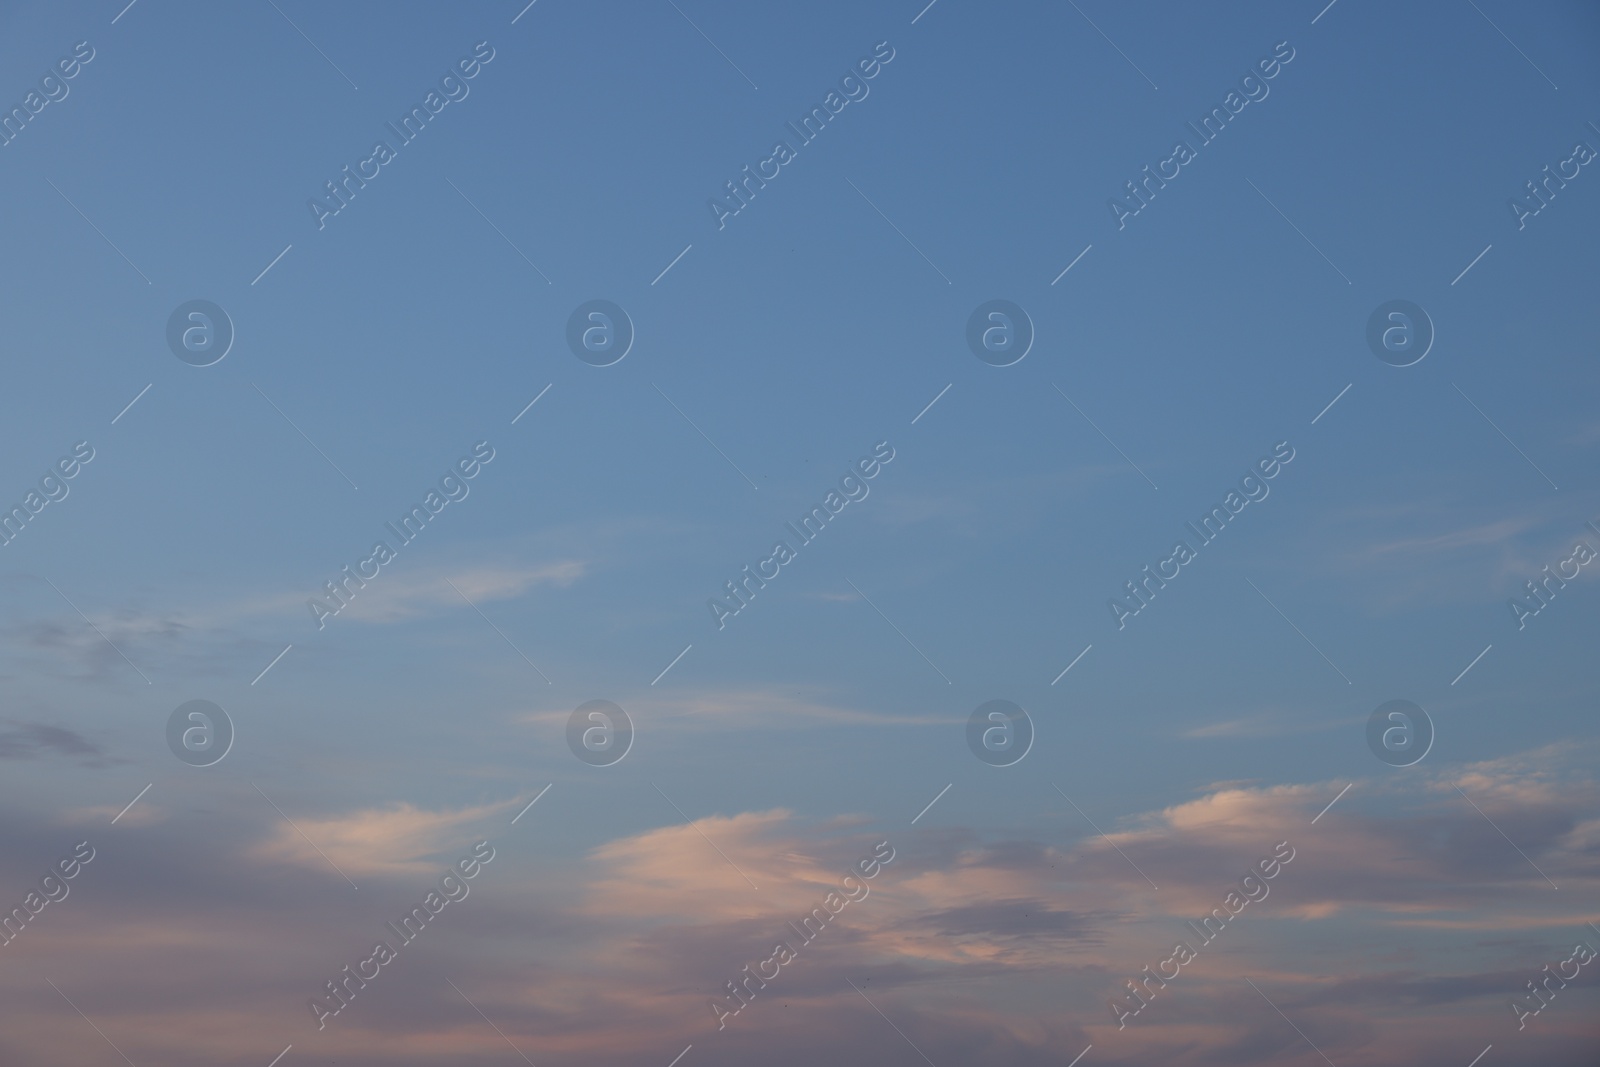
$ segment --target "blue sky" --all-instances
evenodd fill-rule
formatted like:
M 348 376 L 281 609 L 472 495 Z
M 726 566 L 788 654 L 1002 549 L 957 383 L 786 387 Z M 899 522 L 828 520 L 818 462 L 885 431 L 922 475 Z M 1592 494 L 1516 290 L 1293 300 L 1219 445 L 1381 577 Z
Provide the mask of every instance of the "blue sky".
M 1349 990 L 1438 979 L 1445 991 L 1395 993 L 1413 1012 L 1351 1030 L 1360 999 L 1308 992 L 1300 1009 L 1336 1062 L 1465 1062 L 1487 1043 L 1573 1064 L 1594 1048 L 1581 979 L 1524 1032 L 1501 1033 L 1506 1000 L 1594 916 L 1594 578 L 1586 569 L 1520 630 L 1507 601 L 1581 540 L 1600 548 L 1592 297 L 1598 203 L 1587 165 L 1522 229 L 1506 202 L 1581 141 L 1599 149 L 1595 11 L 1580 4 L 1233 5 L 1225 12 L 1103 5 L 733 4 L 199 5 L 14 5 L 0 14 L 8 109 L 81 40 L 94 56 L 0 153 L 10 212 L 0 500 L 16 502 L 80 440 L 95 456 L 3 550 L 5 888 L 12 897 L 79 839 L 102 849 L 73 896 L 42 915 L 7 983 L 55 1027 L 79 1017 L 28 972 L 68 975 L 150 1061 L 264 1063 L 274 1055 L 433 1064 L 447 1038 L 487 1065 L 510 1051 L 437 1005 L 444 974 L 498 999 L 498 1021 L 534 1059 L 765 1055 L 786 1022 L 705 1038 L 702 1003 L 800 903 L 795 855 L 853 858 L 882 838 L 901 849 L 898 886 L 845 913 L 856 939 L 796 963 L 794 1055 L 917 1056 L 843 982 L 870 972 L 909 1034 L 1008 1062 L 1166 1055 L 1184 1062 L 1322 1062 L 1259 1003 L 1219 1030 L 1198 981 L 1186 1028 L 1103 1035 L 1106 997 L 1161 950 L 1178 911 L 1214 897 L 1278 840 L 1308 838 L 1294 884 L 1251 910 L 1247 973 L 1293 973 L 1318 951 Z M 308 1027 L 304 999 L 441 868 L 481 837 L 508 844 L 430 952 L 324 1032 Z M 305 604 L 482 441 L 495 459 L 322 630 Z M 705 604 L 882 441 L 894 460 L 722 630 Z M 1106 604 L 1283 441 L 1295 458 L 1123 629 Z M 886 40 L 870 87 L 721 229 L 706 203 Z M 306 205 L 476 47 L 493 60 L 322 229 Z M 1107 204 L 1276 49 L 1294 58 L 1122 229 Z M 272 961 L 196 990 L 251 1041 L 162 1036 L 188 1009 L 127 985 L 155 960 L 197 981 L 253 943 Z M 971 709 L 999 697 L 1028 709 L 1038 740 L 1015 767 L 985 767 L 962 741 Z M 1365 748 L 1367 715 L 1396 697 L 1427 709 L 1438 740 L 1416 768 L 1390 769 Z M 624 763 L 588 768 L 565 747 L 566 717 L 592 698 L 620 703 L 639 731 Z M 191 698 L 216 701 L 238 729 L 225 762 L 195 770 L 166 751 L 166 717 Z M 1026 309 L 1037 336 L 1021 363 L 993 368 L 966 348 L 967 316 L 996 297 Z M 1393 298 L 1422 305 L 1437 334 L 1425 360 L 1397 369 L 1366 347 L 1367 316 Z M 624 307 L 637 336 L 622 362 L 595 368 L 567 349 L 567 317 L 592 298 Z M 194 368 L 167 349 L 167 317 L 194 298 L 224 307 L 237 334 L 224 360 Z M 8 1046 L 30 1062 L 97 1062 L 99 1037 L 50 1053 L 41 1023 Z M 609 989 L 632 1021 L 608 1028 L 559 992 Z M 1006 901 L 1075 912 L 1073 922 L 1020 928 Z M 752 892 L 730 866 L 761 868 L 762 907 L 716 895 Z M 1028 933 L 1065 939 L 1054 962 L 1031 957 Z M 397 1027 L 413 1040 L 386 1050 L 358 1038 Z M 718 887 L 695 912 L 689 871 Z M 1462 1044 L 1425 1052 L 1401 1031 Z M 607 930 L 596 900 L 630 917 Z

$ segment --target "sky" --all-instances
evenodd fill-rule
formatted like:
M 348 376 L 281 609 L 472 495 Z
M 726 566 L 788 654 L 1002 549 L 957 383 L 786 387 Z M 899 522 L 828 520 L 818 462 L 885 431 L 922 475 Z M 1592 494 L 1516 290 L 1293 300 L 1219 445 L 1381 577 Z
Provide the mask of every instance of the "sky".
M 489 0 L 441 4 L 85 0 L 0 5 L 0 172 L 10 238 L 0 262 L 8 358 L 0 363 L 0 928 L 0 1062 L 39 1065 L 340 1065 L 1099 1064 L 1589 1065 L 1600 1041 L 1600 734 L 1594 716 L 1600 537 L 1600 377 L 1594 373 L 1600 12 L 1579 2 L 1116 4 Z

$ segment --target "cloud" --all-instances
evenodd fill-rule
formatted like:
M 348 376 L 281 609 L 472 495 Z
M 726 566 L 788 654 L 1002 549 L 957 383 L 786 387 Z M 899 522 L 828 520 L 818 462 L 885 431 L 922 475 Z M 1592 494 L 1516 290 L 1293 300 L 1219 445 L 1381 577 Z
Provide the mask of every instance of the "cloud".
M 1513 538 L 1541 524 L 1541 520 L 1528 516 L 1518 518 L 1500 519 L 1493 521 L 1430 534 L 1368 545 L 1365 551 L 1372 556 L 1404 554 L 1435 559 L 1442 552 L 1458 549 L 1508 545 Z
M 1345 727 L 1360 720 L 1355 718 L 1314 721 L 1307 722 L 1300 713 L 1275 710 L 1252 716 L 1206 724 L 1188 729 L 1177 736 L 1188 739 L 1255 738 L 1324 732 Z
M 763 688 L 703 689 L 696 693 L 682 696 L 667 696 L 656 690 L 646 689 L 633 696 L 618 696 L 618 700 L 636 719 L 655 718 L 670 721 L 674 728 L 723 729 L 734 723 L 742 730 L 785 729 L 815 726 L 953 727 L 961 722 L 957 716 L 889 713 L 842 706 L 828 701 L 822 694 L 806 696 L 807 687 Z M 568 705 L 556 708 L 525 713 L 519 720 L 532 724 L 565 724 L 573 711 Z
M 281 819 L 273 823 L 268 837 L 248 849 L 247 857 L 258 862 L 289 864 L 325 872 L 330 862 L 354 880 L 364 875 L 412 875 L 425 877 L 456 858 L 451 851 L 465 848 L 475 831 L 469 828 L 510 809 L 518 800 L 447 811 L 428 811 L 403 802 L 390 807 L 329 816 L 291 815 L 294 825 Z
M 339 615 L 340 620 L 353 618 L 370 623 L 394 623 L 454 610 L 471 610 L 462 595 L 475 604 L 516 598 L 539 586 L 568 587 L 588 573 L 588 564 L 578 559 L 561 559 L 536 565 L 488 565 L 465 568 L 425 567 L 411 570 L 399 565 L 386 569 L 363 586 L 349 585 L 353 593 Z M 307 612 L 307 598 L 313 594 L 327 602 L 326 591 L 318 588 L 246 598 L 184 615 L 193 625 L 217 626 L 260 616 Z
M 1462 1025 L 1504 1014 L 1504 1031 L 1516 1032 L 1502 1000 L 1582 934 L 1580 906 L 1600 885 L 1593 753 L 1578 744 L 1361 780 L 1315 826 L 1310 822 L 1348 782 L 1217 783 L 1180 802 L 1101 821 L 1115 848 L 1066 810 L 1061 832 L 1013 840 L 958 826 L 878 828 L 850 812 L 819 819 L 781 808 L 710 813 L 685 824 L 661 801 L 656 825 L 590 846 L 577 863 L 555 864 L 537 837 L 495 837 L 499 856 L 428 937 L 319 1035 L 304 1001 L 374 940 L 460 850 L 529 799 L 440 811 L 403 804 L 329 813 L 277 796 L 295 823 L 362 886 L 353 894 L 296 831 L 243 786 L 234 812 L 190 809 L 176 797 L 161 822 L 133 823 L 149 796 L 112 829 L 103 813 L 82 829 L 102 854 L 9 953 L 28 957 L 0 978 L 22 1021 L 0 1038 L 0 1059 L 54 1064 L 89 1051 L 53 1051 L 64 1034 L 91 1050 L 99 1039 L 54 992 L 28 976 L 39 962 L 132 1059 L 190 1067 L 237 1058 L 243 1044 L 275 1052 L 292 1040 L 354 1065 L 502 1062 L 510 1052 L 473 1006 L 536 1062 L 665 1063 L 691 1042 L 699 1063 L 916 1057 L 907 1038 L 940 1062 L 1065 1063 L 1092 1041 L 1095 1063 L 1196 1065 L 1323 1062 L 1243 980 L 1248 975 L 1333 1061 L 1459 1067 L 1494 1036 L 1456 1056 Z M 1252 904 L 1122 1032 L 1105 1005 L 1223 898 L 1247 868 L 1287 838 L 1297 851 L 1262 901 Z M 846 866 L 889 837 L 896 858 L 722 1033 L 706 1004 L 841 880 Z M 0 872 L 22 886 L 78 836 L 56 825 L 28 835 L 0 826 Z M 1568 993 L 1539 1018 L 1542 1063 L 1581 1064 L 1582 993 Z M 1461 783 L 1524 851 L 1563 884 L 1556 894 L 1452 787 Z M 1131 858 L 1162 887 L 1153 891 L 1127 863 Z M 139 982 L 154 968 L 171 982 Z
M 564 560 L 533 567 L 484 567 L 448 571 L 437 569 L 409 573 L 402 570 L 391 578 L 381 576 L 359 592 L 340 613 L 340 619 L 351 618 L 370 623 L 395 623 L 454 609 L 471 610 L 463 598 L 475 604 L 491 601 L 514 599 L 539 586 L 568 587 L 586 575 L 586 564 L 576 560 Z
M 52 756 L 75 757 L 84 765 L 97 767 L 108 765 L 111 761 L 105 758 L 103 750 L 72 730 L 41 723 L 13 723 L 11 729 L 0 732 L 0 759 L 23 760 L 38 760 Z

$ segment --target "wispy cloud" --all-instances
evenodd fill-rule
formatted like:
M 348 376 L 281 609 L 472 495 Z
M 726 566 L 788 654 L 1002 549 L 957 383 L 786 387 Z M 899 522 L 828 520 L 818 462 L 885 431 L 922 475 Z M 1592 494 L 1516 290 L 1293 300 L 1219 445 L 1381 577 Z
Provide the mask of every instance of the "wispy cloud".
M 357 878 L 363 875 L 425 875 L 455 858 L 447 853 L 462 846 L 486 819 L 511 809 L 515 800 L 461 809 L 432 811 L 401 803 L 385 808 L 330 815 L 291 815 L 294 826 L 281 819 L 274 821 L 268 837 L 252 845 L 247 855 L 258 862 L 284 863 L 325 871 L 330 859 L 340 869 Z
M 109 762 L 100 746 L 93 744 L 75 731 L 42 723 L 13 723 L 9 729 L 0 730 L 0 759 L 19 760 L 36 760 L 54 757 L 70 758 L 89 766 L 104 766 Z

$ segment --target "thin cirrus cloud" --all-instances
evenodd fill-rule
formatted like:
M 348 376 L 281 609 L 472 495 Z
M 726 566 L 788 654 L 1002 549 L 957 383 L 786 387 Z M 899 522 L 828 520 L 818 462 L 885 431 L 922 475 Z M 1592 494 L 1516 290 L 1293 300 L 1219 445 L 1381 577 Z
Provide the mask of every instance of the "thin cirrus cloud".
M 307 603 L 311 591 L 251 597 L 202 606 L 171 606 L 155 611 L 131 608 L 89 610 L 83 620 L 68 613 L 22 619 L 5 628 L 14 649 L 27 649 L 40 659 L 65 662 L 75 674 L 99 680 L 116 679 L 130 669 L 128 659 L 144 665 L 151 658 L 186 655 L 214 668 L 218 643 L 240 645 L 240 627 L 273 617 L 315 630 Z M 362 588 L 337 615 L 337 623 L 394 624 L 472 610 L 463 595 L 474 605 L 518 598 L 538 588 L 568 588 L 589 573 L 584 561 L 568 559 L 530 566 L 482 566 L 450 569 L 434 568 L 383 576 Z M 233 650 L 255 661 L 262 649 Z
M 567 559 L 531 566 L 483 566 L 463 568 L 424 568 L 391 575 L 386 570 L 355 592 L 338 615 L 339 622 L 352 619 L 370 623 L 396 623 L 468 609 L 462 595 L 474 603 L 514 599 L 542 586 L 567 588 L 584 577 L 589 568 L 582 560 Z M 307 600 L 322 589 L 313 589 L 304 594 L 285 594 L 253 600 L 235 606 L 230 613 L 237 616 L 276 614 L 292 611 L 308 613 Z
M 736 721 L 741 730 L 793 729 L 833 725 L 899 727 L 949 727 L 960 722 L 959 717 L 918 714 L 894 714 L 846 706 L 828 701 L 824 693 L 809 697 L 791 687 L 780 689 L 747 688 L 701 689 L 690 695 L 672 696 L 649 689 L 636 695 L 623 694 L 616 697 L 632 715 L 670 720 L 679 728 L 721 729 Z M 571 706 L 521 713 L 518 721 L 539 725 L 565 724 L 571 715 Z

